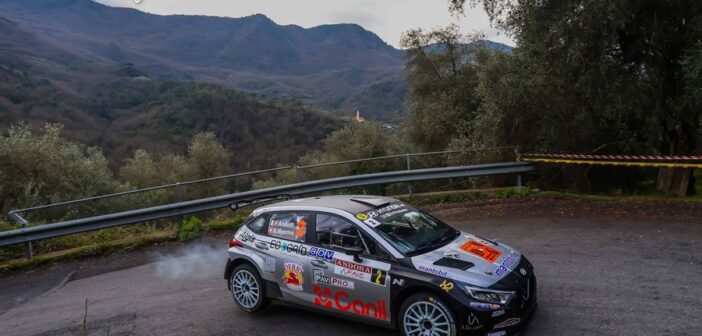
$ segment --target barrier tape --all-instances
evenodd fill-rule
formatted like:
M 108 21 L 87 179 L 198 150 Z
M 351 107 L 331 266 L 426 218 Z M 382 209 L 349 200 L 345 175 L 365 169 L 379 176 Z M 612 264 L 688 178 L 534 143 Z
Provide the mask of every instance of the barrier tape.
M 530 158 L 526 158 L 522 156 L 520 161 L 550 163 L 573 164 L 605 165 L 620 166 L 654 167 L 662 168 L 677 168 L 698 169 L 702 169 L 702 163 L 695 164 L 693 163 L 675 163 L 653 162 L 629 162 L 607 161 L 581 160 L 553 159 Z
M 576 159 L 585 159 L 608 160 L 621 160 L 666 161 L 702 161 L 702 156 L 671 156 L 651 155 L 645 156 L 623 155 L 604 155 L 582 154 L 552 154 L 530 153 L 528 154 L 521 154 L 521 157 L 536 158 L 553 158 Z

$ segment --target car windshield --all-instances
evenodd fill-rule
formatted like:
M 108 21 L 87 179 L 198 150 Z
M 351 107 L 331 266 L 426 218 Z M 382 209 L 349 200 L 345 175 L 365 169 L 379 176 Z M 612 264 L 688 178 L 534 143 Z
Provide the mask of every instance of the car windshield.
M 438 248 L 455 239 L 461 233 L 448 225 L 426 213 L 401 202 L 397 202 L 357 215 L 357 217 L 372 227 L 387 241 L 405 256 L 411 256 L 421 254 Z

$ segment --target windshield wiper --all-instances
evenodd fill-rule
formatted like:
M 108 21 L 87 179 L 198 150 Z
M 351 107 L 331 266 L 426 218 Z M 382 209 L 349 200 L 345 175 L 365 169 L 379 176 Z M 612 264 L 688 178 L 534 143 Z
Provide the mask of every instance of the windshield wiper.
M 454 231 L 454 234 L 446 234 L 425 242 L 421 244 L 414 250 L 406 253 L 407 256 L 412 256 L 425 253 L 436 249 L 442 246 L 444 242 L 449 242 L 456 238 L 458 231 Z

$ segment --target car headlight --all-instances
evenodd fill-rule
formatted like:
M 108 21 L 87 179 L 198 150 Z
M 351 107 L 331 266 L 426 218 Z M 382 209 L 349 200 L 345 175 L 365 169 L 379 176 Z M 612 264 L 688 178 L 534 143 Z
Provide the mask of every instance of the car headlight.
M 504 291 L 500 291 L 492 290 L 465 285 L 464 287 L 467 293 L 472 297 L 477 300 L 496 304 L 500 304 L 504 305 L 508 303 L 514 296 L 515 292 Z

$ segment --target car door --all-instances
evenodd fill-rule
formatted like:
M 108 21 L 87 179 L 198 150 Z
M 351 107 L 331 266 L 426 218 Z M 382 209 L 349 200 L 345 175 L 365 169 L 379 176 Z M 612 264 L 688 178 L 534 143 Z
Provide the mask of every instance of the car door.
M 378 256 L 384 254 L 380 246 L 373 241 L 360 230 L 351 222 L 337 215 L 325 213 L 315 213 L 314 245 L 309 252 L 313 278 L 314 305 L 326 309 L 330 309 L 347 315 L 377 322 L 390 322 L 390 282 L 388 274 L 391 265 Z M 360 246 L 366 251 L 361 255 L 360 260 L 354 260 L 354 256 L 345 254 L 342 247 Z
M 310 247 L 306 242 L 311 222 L 313 219 L 310 213 L 293 211 L 289 212 L 279 212 L 273 213 L 269 216 L 267 228 L 268 249 L 267 253 L 275 258 L 276 281 L 280 288 L 283 300 L 304 305 L 312 306 L 313 299 L 312 272 L 310 266 L 309 253 Z

